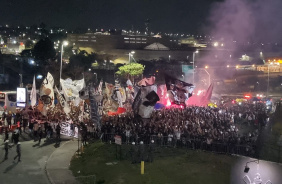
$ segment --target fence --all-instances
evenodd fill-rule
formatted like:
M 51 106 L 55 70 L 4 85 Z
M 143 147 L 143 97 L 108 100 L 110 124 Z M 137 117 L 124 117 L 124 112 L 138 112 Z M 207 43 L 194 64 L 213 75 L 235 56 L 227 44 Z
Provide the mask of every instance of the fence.
M 160 137 L 153 135 L 152 136 L 130 137 L 128 137 L 122 136 L 122 144 L 130 144 L 133 142 L 137 143 L 135 144 L 140 144 L 140 141 L 144 141 L 142 142 L 146 145 L 152 144 L 151 143 L 153 139 L 156 146 L 165 147 L 169 147 L 189 149 L 193 149 L 209 151 L 217 153 L 228 154 L 236 154 L 246 156 L 256 157 L 257 152 L 256 147 L 253 141 L 246 142 L 245 144 L 240 144 L 224 142 L 218 142 L 206 143 L 208 142 L 202 139 L 176 139 L 175 137 L 171 137 L 165 136 Z M 108 143 L 114 143 L 114 138 L 115 134 L 104 134 L 100 137 L 102 141 Z

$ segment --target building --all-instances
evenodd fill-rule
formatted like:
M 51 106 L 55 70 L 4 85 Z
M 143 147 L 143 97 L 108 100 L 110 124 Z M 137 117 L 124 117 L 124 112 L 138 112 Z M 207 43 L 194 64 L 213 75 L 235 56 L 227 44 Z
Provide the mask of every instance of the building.
M 67 34 L 67 39 L 71 45 L 72 44 L 75 47 L 79 48 L 80 47 L 90 47 L 97 51 L 109 50 L 114 49 L 142 50 L 143 49 L 147 46 L 156 42 L 161 44 L 167 47 L 171 50 L 177 50 L 178 48 L 178 40 L 173 40 L 168 37 L 155 36 L 151 36 L 136 34 L 112 34 L 108 32 L 93 32 L 89 31 L 83 34 Z

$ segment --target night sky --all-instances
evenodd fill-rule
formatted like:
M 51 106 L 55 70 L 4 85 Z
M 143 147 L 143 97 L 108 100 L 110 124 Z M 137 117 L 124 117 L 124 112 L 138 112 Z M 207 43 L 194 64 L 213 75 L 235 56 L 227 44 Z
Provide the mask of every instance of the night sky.
M 145 31 L 144 26 L 144 21 L 147 19 L 151 19 L 151 24 L 150 26 L 152 31 L 169 32 L 174 32 L 194 33 L 200 30 L 206 22 L 210 9 L 214 2 L 222 0 L 0 0 L 0 25 L 10 24 L 11 25 L 32 25 L 44 22 L 48 27 L 55 26 L 65 27 L 69 29 L 81 28 L 102 28 L 107 29 L 111 28 L 122 29 L 129 29 L 134 28 L 134 30 Z

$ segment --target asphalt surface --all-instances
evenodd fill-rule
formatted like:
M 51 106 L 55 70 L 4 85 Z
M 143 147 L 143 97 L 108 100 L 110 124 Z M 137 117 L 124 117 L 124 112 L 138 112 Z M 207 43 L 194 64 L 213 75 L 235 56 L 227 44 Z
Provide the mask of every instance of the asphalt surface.
M 4 136 L 0 135 L 0 184 L 19 184 L 17 183 L 25 184 L 48 184 L 56 182 L 52 182 L 52 174 L 48 176 L 48 172 L 46 171 L 47 161 L 51 161 L 56 158 L 57 158 L 56 154 L 64 152 L 56 150 L 65 150 L 61 146 L 70 142 L 70 138 L 66 137 L 62 137 L 62 141 L 60 145 L 56 145 L 54 141 L 45 142 L 45 139 L 42 139 L 40 146 L 38 142 L 34 142 L 27 134 L 23 134 L 20 138 L 21 146 L 22 152 L 21 150 L 22 155 L 21 162 L 15 161 L 13 159 L 16 155 L 16 146 L 12 146 L 9 150 L 8 159 L 4 161 L 4 156 L 5 152 L 3 143 L 4 143 L 3 137 Z M 63 175 L 67 177 L 72 177 L 71 172 L 63 171 L 68 169 L 69 162 L 71 158 L 71 156 L 75 153 L 74 144 L 73 142 L 73 146 L 71 145 L 67 147 L 66 151 L 71 150 L 68 157 L 61 157 L 61 161 L 53 162 L 53 164 L 50 164 L 51 169 L 56 167 L 53 165 L 62 165 L 63 169 L 61 168 L 60 172 L 66 172 L 68 173 Z M 69 183 L 70 182 L 66 182 L 62 179 L 56 183 Z

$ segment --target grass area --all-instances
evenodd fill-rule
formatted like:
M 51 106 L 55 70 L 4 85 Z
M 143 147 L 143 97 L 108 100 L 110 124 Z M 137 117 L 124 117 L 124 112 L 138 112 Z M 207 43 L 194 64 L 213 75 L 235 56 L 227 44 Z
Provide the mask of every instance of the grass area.
M 263 140 L 263 145 L 260 150 L 260 153 L 259 158 L 265 160 L 267 160 L 275 162 L 280 162 L 282 161 L 282 157 L 281 152 L 279 152 L 280 146 L 279 148 L 278 141 L 279 139 L 282 134 L 282 116 L 281 112 L 277 112 L 271 116 L 271 121 L 273 121 L 269 126 L 271 127 L 266 127 L 263 133 L 262 142 Z
M 156 148 L 155 159 L 153 163 L 149 163 L 145 162 L 145 175 L 140 175 L 140 164 L 131 164 L 130 157 L 128 153 L 129 147 L 130 146 L 124 145 L 122 149 L 122 160 L 117 161 L 116 156 L 116 146 L 112 144 L 105 144 L 100 142 L 96 142 L 87 146 L 83 155 L 72 160 L 70 168 L 75 176 L 80 176 L 97 175 L 96 183 L 123 184 L 121 183 L 148 184 L 170 184 L 187 183 L 200 184 L 205 183 L 214 184 L 223 184 L 230 183 L 230 178 L 231 168 L 236 159 L 235 157 L 210 153 L 199 151 L 170 148 Z M 116 165 L 107 165 L 105 163 L 118 161 Z

